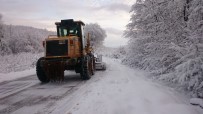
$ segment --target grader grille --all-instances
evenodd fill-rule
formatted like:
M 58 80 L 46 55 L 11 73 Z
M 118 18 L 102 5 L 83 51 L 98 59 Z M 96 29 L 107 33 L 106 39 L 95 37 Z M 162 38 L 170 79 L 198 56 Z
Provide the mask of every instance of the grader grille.
M 52 41 L 47 41 L 46 44 L 46 56 L 64 56 L 68 54 L 68 40 L 50 40 Z

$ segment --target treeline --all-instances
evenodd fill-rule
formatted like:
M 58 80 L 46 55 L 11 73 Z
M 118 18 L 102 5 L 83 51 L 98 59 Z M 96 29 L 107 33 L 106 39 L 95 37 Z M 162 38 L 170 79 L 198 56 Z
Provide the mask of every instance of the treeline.
M 174 83 L 180 84 L 184 89 L 190 91 L 191 95 L 201 97 L 203 97 L 203 0 L 137 0 L 135 4 L 132 6 L 131 13 L 132 13 L 131 18 L 124 35 L 129 39 L 129 43 L 126 57 L 123 61 L 125 64 L 142 69 L 150 71 L 155 74 L 156 78 L 162 80 L 168 81 Z
M 2 23 L 0 25 L 0 37 L 1 35 L 0 42 L 0 55 L 19 54 L 17 53 L 26 52 L 38 53 L 43 51 L 42 42 L 44 39 L 48 37 L 48 35 L 52 35 L 56 34 L 55 32 L 51 32 L 47 30 L 43 29 L 39 29 L 31 27 L 23 26 L 6 25 Z
M 0 18 L 0 55 L 19 54 L 17 53 L 26 52 L 38 53 L 43 51 L 42 42 L 44 39 L 48 37 L 48 35 L 56 35 L 56 33 L 54 32 L 49 31 L 45 29 L 39 29 L 31 27 L 23 26 L 6 25 L 1 22 L 1 15 Z M 103 46 L 103 42 L 107 35 L 106 34 L 105 30 L 102 28 L 96 23 L 90 23 L 85 26 L 85 34 L 90 33 L 91 41 L 92 46 L 96 49 Z
M 44 39 L 48 37 L 48 35 L 55 35 L 55 33 L 44 29 L 39 29 L 31 27 L 21 26 L 7 25 L 3 25 L 3 37 L 1 40 L 1 55 L 8 54 L 15 54 L 23 52 L 41 52 L 43 51 L 42 42 Z

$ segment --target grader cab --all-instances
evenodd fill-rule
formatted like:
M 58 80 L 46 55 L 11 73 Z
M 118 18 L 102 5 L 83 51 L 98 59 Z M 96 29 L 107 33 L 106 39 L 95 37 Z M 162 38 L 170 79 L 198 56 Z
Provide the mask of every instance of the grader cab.
M 55 81 L 60 81 L 64 80 L 64 71 L 67 70 L 75 70 L 76 73 L 80 73 L 81 78 L 85 80 L 90 79 L 93 74 L 94 76 L 95 68 L 95 63 L 96 59 L 93 54 L 93 50 L 91 46 L 90 45 L 90 41 L 89 34 L 87 35 L 84 34 L 84 28 L 85 24 L 81 21 L 75 21 L 72 19 L 68 19 L 70 20 L 61 20 L 61 22 L 56 22 L 57 34 L 57 36 L 49 36 L 43 43 L 43 45 L 45 49 L 45 55 L 38 60 L 36 66 L 36 70 L 38 78 L 41 82 L 48 82 L 52 80 Z

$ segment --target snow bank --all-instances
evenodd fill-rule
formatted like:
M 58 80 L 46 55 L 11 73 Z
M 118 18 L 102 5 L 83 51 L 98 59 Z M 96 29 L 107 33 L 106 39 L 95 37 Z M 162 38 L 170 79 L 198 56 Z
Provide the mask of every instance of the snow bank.
M 9 55 L 1 56 L 0 59 L 0 82 L 7 81 L 9 81 L 15 79 L 32 75 L 34 75 L 36 74 L 36 70 L 35 66 L 37 61 L 41 56 L 42 58 L 43 53 L 37 54 L 39 53 L 18 53 L 20 54 L 13 55 Z
M 8 81 L 20 78 L 29 76 L 37 74 L 36 73 L 36 69 L 34 68 L 31 69 L 17 72 L 4 73 L 0 73 L 0 82 Z
M 0 56 L 0 73 L 5 73 L 14 72 L 21 71 L 34 68 L 36 63 L 39 58 L 43 56 L 43 53 L 37 54 L 39 53 L 21 53 L 14 55 L 10 55 Z
M 190 103 L 193 105 L 199 105 L 202 109 L 203 107 L 203 99 L 197 98 L 192 98 L 191 100 L 190 98 Z

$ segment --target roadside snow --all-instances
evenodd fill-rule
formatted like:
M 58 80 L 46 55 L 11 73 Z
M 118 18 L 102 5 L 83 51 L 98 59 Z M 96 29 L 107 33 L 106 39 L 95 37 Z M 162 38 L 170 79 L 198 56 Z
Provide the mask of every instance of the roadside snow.
M 52 83 L 34 86 L 33 88 L 30 88 L 14 96 L 10 100 L 15 103 L 7 108 L 9 109 L 15 107 L 16 103 L 16 99 L 20 104 L 27 103 L 22 106 L 11 114 L 20 114 L 29 112 L 32 114 L 36 113 L 65 114 L 203 114 L 203 111 L 200 107 L 192 106 L 189 101 L 183 94 L 179 94 L 171 88 L 158 84 L 147 78 L 150 75 L 147 73 L 139 70 L 135 70 L 128 67 L 120 64 L 120 61 L 107 58 L 103 58 L 104 62 L 106 62 L 107 66 L 107 71 L 97 71 L 95 75 L 89 80 L 85 81 L 81 81 L 80 78 L 68 78 L 71 80 L 66 83 L 62 83 L 58 84 Z M 0 74 L 0 82 L 7 81 L 15 79 L 22 77 L 26 77 L 30 75 L 35 75 L 35 69 L 33 69 L 20 72 L 14 72 L 6 74 Z M 16 82 L 19 83 L 38 83 L 40 81 L 31 79 L 24 82 Z M 72 72 L 67 72 L 70 77 L 79 76 Z M 43 100 L 36 105 L 29 105 L 33 103 L 36 104 L 39 100 Z M 19 97 L 23 99 L 21 102 L 19 99 Z M 20 88 L 20 91 L 25 88 Z M 29 102 L 26 101 L 28 98 Z M 46 101 L 43 102 L 44 98 Z M 31 86 L 28 84 L 29 88 Z M 2 86 L 3 90 L 5 88 Z M 30 101 L 32 99 L 35 101 Z
M 36 63 L 39 58 L 43 56 L 43 53 L 18 53 L 20 54 L 10 55 L 0 56 L 0 73 L 4 73 L 17 72 L 26 70 L 30 69 L 35 68 Z
M 32 75 L 35 75 L 36 73 L 35 65 L 38 59 L 43 56 L 43 53 L 18 53 L 20 54 L 10 55 L 0 56 L 0 82 L 13 80 L 18 78 L 25 77 Z
M 36 73 L 36 69 L 34 68 L 32 69 L 31 69 L 23 71 L 18 72 L 4 73 L 0 73 L 0 82 L 8 81 L 20 78 L 29 76 L 37 74 Z
M 97 72 L 95 77 L 103 77 L 98 80 L 93 82 L 87 86 L 85 91 L 83 95 L 78 98 L 74 106 L 70 110 L 66 110 L 68 114 L 202 114 L 202 110 L 200 111 L 190 105 L 188 100 L 184 96 L 177 93 L 170 88 L 155 83 L 145 78 L 145 75 L 150 75 L 140 71 L 131 69 L 125 66 L 120 64 L 119 61 L 114 60 L 105 58 L 104 60 L 107 64 L 107 70 L 103 72 Z
M 192 98 L 191 100 L 190 98 L 190 103 L 193 105 L 198 105 L 203 108 L 203 99 L 197 98 Z

